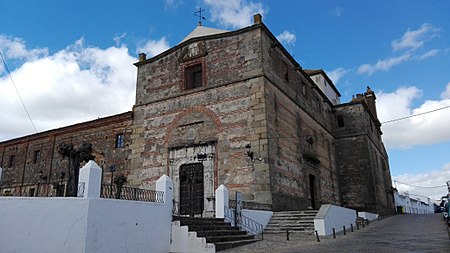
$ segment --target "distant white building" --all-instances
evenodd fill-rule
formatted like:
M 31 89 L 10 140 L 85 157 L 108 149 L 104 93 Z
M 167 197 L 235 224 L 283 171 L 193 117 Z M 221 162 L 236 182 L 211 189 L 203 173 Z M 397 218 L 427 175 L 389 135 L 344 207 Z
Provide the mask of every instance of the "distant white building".
M 394 199 L 397 212 L 397 213 L 402 214 L 408 213 L 409 214 L 425 214 L 434 213 L 434 207 L 432 202 L 429 197 L 426 201 L 426 202 L 418 198 L 411 198 L 409 194 L 407 193 L 399 193 L 398 191 L 394 190 Z
M 317 69 L 319 70 L 305 70 L 305 72 L 309 74 L 311 78 L 314 82 L 320 89 L 331 102 L 334 106 L 340 104 L 340 96 L 341 96 L 339 92 L 332 81 L 322 69 Z

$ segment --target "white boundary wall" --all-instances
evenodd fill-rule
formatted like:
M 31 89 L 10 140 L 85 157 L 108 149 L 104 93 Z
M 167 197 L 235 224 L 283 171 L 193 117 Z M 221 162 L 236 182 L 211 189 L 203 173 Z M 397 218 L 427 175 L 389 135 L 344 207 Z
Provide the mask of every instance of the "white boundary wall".
M 350 228 L 351 224 L 355 225 L 356 221 L 357 215 L 355 210 L 329 204 L 325 204 L 321 206 L 319 211 L 314 219 L 314 226 L 319 235 L 324 236 L 331 235 L 334 227 L 336 232 L 343 231 L 343 226 L 346 226 L 346 228 Z
M 243 209 L 242 212 L 243 215 L 263 225 L 264 230 L 265 229 L 270 220 L 273 215 L 273 212 L 271 211 L 255 210 Z
M 97 192 L 99 182 L 88 181 L 82 181 L 82 175 L 88 175 L 92 178 L 97 178 L 98 166 L 90 161 L 82 170 L 87 167 L 95 172 L 84 173 L 80 172 L 80 182 L 85 182 L 88 187 L 84 198 L 60 198 L 56 197 L 48 198 L 24 197 L 0 197 L 0 253 L 46 253 L 50 252 L 87 253 L 160 252 L 169 252 L 172 214 L 172 181 L 166 176 L 161 177 L 157 184 L 157 190 L 165 190 L 164 197 L 165 203 L 156 203 L 108 199 L 101 199 L 96 196 L 86 196 Z
M 380 215 L 372 213 L 366 212 L 358 212 L 358 217 L 360 217 L 370 221 L 377 220 L 379 216 Z

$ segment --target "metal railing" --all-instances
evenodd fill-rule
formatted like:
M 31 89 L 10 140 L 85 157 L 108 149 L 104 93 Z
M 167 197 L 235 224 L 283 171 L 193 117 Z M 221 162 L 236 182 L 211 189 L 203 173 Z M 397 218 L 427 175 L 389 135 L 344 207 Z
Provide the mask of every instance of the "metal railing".
M 115 185 L 103 184 L 101 188 L 101 198 L 121 199 L 126 200 L 142 201 L 149 202 L 160 203 L 164 203 L 164 192 L 162 191 L 149 190 L 137 188 L 129 187 L 118 187 Z
M 263 210 L 270 211 L 272 210 L 272 206 L 271 204 L 252 202 L 246 201 L 242 201 L 242 209 L 255 210 Z M 235 208 L 236 206 L 236 200 L 229 200 L 229 208 Z
M 248 217 L 242 214 L 236 219 L 235 214 L 235 210 L 230 208 L 225 208 L 225 221 L 230 223 L 233 225 L 231 226 L 236 226 L 245 231 L 253 235 L 258 239 L 263 240 L 264 236 L 264 227 L 263 225 Z M 237 221 L 237 224 L 235 224 L 235 221 Z
M 63 182 L 53 183 L 46 183 L 26 184 L 14 186 L 3 186 L 0 190 L 0 196 L 21 197 L 66 197 L 67 191 L 67 182 Z M 78 197 L 82 196 L 84 195 L 85 183 L 81 181 L 78 185 Z

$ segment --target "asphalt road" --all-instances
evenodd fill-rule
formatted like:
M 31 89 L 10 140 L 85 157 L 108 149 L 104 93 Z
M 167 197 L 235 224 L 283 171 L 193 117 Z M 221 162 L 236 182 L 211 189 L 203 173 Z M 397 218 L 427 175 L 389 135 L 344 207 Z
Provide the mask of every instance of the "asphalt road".
M 321 242 L 317 242 L 315 236 L 299 234 L 290 234 L 290 241 L 286 241 L 286 234 L 272 235 L 265 235 L 265 240 L 252 244 L 222 252 L 231 253 L 269 252 L 274 253 L 329 252 L 339 252 L 398 253 L 415 252 L 450 253 L 450 244 L 449 235 L 444 221 L 441 214 L 436 214 L 420 215 L 412 214 L 410 215 L 398 215 L 379 221 L 372 223 L 367 227 L 356 230 L 353 233 L 349 232 L 344 236 L 342 232 L 337 234 L 336 240 L 329 236 L 320 238 Z

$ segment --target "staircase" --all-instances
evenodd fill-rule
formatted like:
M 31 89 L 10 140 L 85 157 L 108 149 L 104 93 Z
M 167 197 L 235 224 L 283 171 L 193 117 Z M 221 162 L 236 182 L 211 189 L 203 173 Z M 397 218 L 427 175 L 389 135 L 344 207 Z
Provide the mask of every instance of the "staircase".
M 314 233 L 314 218 L 319 210 L 305 210 L 303 211 L 290 211 L 274 212 L 272 217 L 265 229 L 263 233 L 285 233 L 287 229 L 290 232 L 299 232 L 311 234 Z
M 215 244 L 216 251 L 220 251 L 232 248 L 259 241 L 259 239 L 255 239 L 254 235 L 249 235 L 246 231 L 242 231 L 237 227 L 232 227 L 230 223 L 224 222 L 224 219 L 212 218 L 197 218 L 174 216 L 173 219 L 175 221 L 180 221 L 180 226 L 188 226 L 188 230 L 191 232 L 196 232 L 198 237 L 202 237 L 206 238 L 206 242 Z

